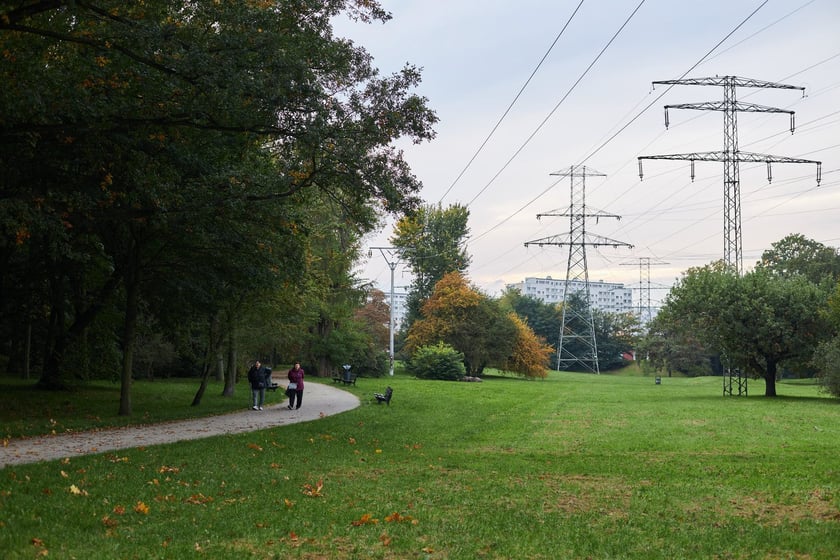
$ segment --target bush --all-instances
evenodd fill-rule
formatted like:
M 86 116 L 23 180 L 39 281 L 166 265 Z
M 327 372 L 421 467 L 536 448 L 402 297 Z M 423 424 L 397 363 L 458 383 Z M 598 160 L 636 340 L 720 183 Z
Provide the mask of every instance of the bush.
M 449 345 L 440 342 L 432 346 L 425 346 L 418 348 L 406 364 L 406 371 L 411 375 L 424 379 L 459 380 L 465 376 L 466 372 L 464 364 L 464 354 L 459 352 Z
M 817 348 L 814 355 L 813 363 L 819 370 L 818 376 L 821 384 L 824 391 L 836 397 L 840 397 L 840 337 L 836 337 L 829 341 L 821 343 Z

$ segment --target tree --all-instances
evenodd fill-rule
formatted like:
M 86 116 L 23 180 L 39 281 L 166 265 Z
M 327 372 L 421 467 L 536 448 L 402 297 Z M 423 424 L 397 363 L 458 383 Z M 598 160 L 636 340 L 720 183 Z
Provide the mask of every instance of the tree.
M 529 328 L 527 322 L 511 311 L 508 315 L 516 330 L 512 353 L 504 363 L 503 369 L 515 372 L 530 378 L 546 378 L 551 356 L 554 352 L 554 348 L 550 345 L 546 344 L 544 339 L 538 336 Z
M 776 377 L 781 363 L 810 356 L 826 331 L 826 323 L 821 310 L 825 305 L 825 294 L 803 276 L 781 277 L 759 269 L 740 277 L 719 264 L 689 270 L 667 296 L 664 308 L 673 316 L 680 316 L 695 329 L 699 338 L 711 348 L 725 355 L 734 367 L 740 367 L 765 380 L 765 396 L 776 396 Z
M 681 316 L 674 316 L 666 305 L 650 323 L 646 334 L 640 341 L 636 358 L 644 365 L 649 364 L 654 368 L 666 370 L 669 376 L 675 371 L 687 376 L 699 376 L 720 373 L 714 370 L 714 365 L 719 363 L 719 357 L 702 343 L 691 323 Z
M 418 348 L 442 342 L 451 346 L 464 355 L 464 363 L 468 375 L 480 376 L 486 367 L 496 367 L 528 376 L 544 376 L 551 347 L 533 333 L 527 324 L 513 313 L 505 310 L 497 301 L 483 294 L 470 285 L 461 273 L 449 272 L 437 283 L 432 294 L 423 306 L 420 317 L 409 329 L 404 350 L 413 354 Z
M 840 296 L 840 281 L 835 287 L 833 292 L 829 299 L 825 316 L 828 323 L 831 327 L 831 338 L 820 343 L 816 350 L 811 363 L 819 369 L 818 377 L 824 390 L 835 397 L 840 397 L 840 333 Z
M 593 318 L 598 354 L 599 370 L 604 371 L 619 368 L 625 364 L 623 354 L 637 347 L 640 327 L 637 317 L 631 313 L 608 313 L 593 309 Z
M 756 265 L 756 269 L 763 270 L 783 276 L 791 276 L 797 274 L 804 275 L 807 279 L 816 284 L 826 281 L 833 283 L 840 279 L 840 252 L 836 249 L 807 238 L 800 234 L 792 234 L 773 244 L 771 248 L 763 253 L 761 259 Z
M 465 272 L 471 260 L 462 244 L 469 233 L 468 224 L 469 212 L 467 208 L 458 204 L 443 208 L 440 204 L 422 206 L 417 212 L 406 215 L 397 222 L 391 242 L 396 247 L 402 249 L 402 255 L 412 270 L 414 278 L 407 302 L 406 324 L 410 326 L 419 316 L 421 306 L 430 296 L 435 286 L 448 272 Z
M 556 352 L 556 346 L 562 324 L 562 314 L 557 305 L 546 303 L 536 298 L 525 295 L 517 288 L 508 288 L 503 291 L 500 297 L 500 303 L 504 308 L 514 312 L 527 323 L 528 327 L 538 336 L 550 343 Z
M 3 292 L 35 271 L 42 280 L 19 298 L 0 300 L 3 318 L 37 318 L 39 306 L 48 306 L 50 323 L 32 330 L 43 339 L 42 387 L 60 387 L 67 349 L 77 345 L 102 309 L 112 305 L 124 314 L 122 331 L 124 395 L 130 387 L 133 342 L 139 305 L 157 299 L 150 290 L 183 277 L 200 296 L 181 301 L 180 309 L 216 317 L 201 306 L 205 295 L 221 309 L 259 290 L 268 275 L 279 285 L 296 283 L 307 263 L 293 259 L 306 253 L 309 191 L 315 190 L 342 208 L 343 225 L 361 235 L 375 227 L 382 212 L 407 213 L 418 208 L 420 185 L 391 141 L 402 136 L 418 142 L 432 138 L 435 118 L 423 98 L 410 92 L 421 80 L 417 69 L 408 65 L 392 76 L 379 76 L 365 50 L 332 34 L 331 19 L 342 12 L 366 21 L 386 21 L 389 17 L 375 1 L 333 0 L 303 4 L 289 0 L 263 2 L 163 1 L 98 4 L 41 0 L 0 8 L 0 52 L 6 53 L 0 71 L 0 167 L 9 172 L 0 177 L 0 262 L 11 264 L 0 276 Z M 235 268 L 263 253 L 266 274 L 238 275 Z M 195 254 L 208 257 L 192 270 L 181 265 Z M 1 327 L 11 333 L 11 319 Z M 23 347 L 16 339 L 8 347 Z

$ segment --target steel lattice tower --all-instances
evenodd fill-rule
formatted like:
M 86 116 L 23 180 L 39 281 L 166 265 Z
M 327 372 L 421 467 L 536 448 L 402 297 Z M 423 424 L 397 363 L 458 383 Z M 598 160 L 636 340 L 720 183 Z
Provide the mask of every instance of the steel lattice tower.
M 642 159 L 687 160 L 691 163 L 690 176 L 694 181 L 694 161 L 709 161 L 724 162 L 724 262 L 740 275 L 743 271 L 739 166 L 740 162 L 766 162 L 768 182 L 772 181 L 771 163 L 813 163 L 817 165 L 817 185 L 821 179 L 821 162 L 812 160 L 740 151 L 738 145 L 737 116 L 738 112 L 755 112 L 786 113 L 790 114 L 790 131 L 794 132 L 794 111 L 736 101 L 736 87 L 795 89 L 805 92 L 803 87 L 732 76 L 711 77 L 674 80 L 654 81 L 652 85 L 705 85 L 722 86 L 724 90 L 723 102 L 706 102 L 670 105 L 665 105 L 665 126 L 669 127 L 668 108 L 722 111 L 724 116 L 724 151 L 645 156 L 638 156 L 640 180 L 643 176 Z
M 650 277 L 651 257 L 638 257 L 639 273 L 639 292 L 638 315 L 639 321 L 642 326 L 647 326 L 652 319 L 651 306 L 651 284 Z M 666 262 L 657 262 L 652 264 L 660 265 L 671 264 Z M 635 265 L 635 263 L 620 263 L 623 266 Z
M 818 186 L 821 179 L 821 162 L 812 160 L 740 151 L 738 146 L 737 113 L 745 112 L 788 113 L 790 117 L 790 129 L 792 134 L 795 128 L 793 111 L 748 103 L 738 102 L 736 98 L 736 87 L 774 89 L 796 89 L 805 92 L 803 87 L 732 76 L 711 77 L 656 81 L 652 85 L 703 85 L 722 86 L 724 90 L 723 101 L 665 105 L 665 126 L 669 125 L 668 108 L 722 111 L 724 116 L 724 149 L 720 152 L 704 152 L 680 154 L 642 156 L 638 158 L 640 180 L 643 176 L 642 159 L 687 160 L 691 163 L 690 179 L 694 180 L 694 161 L 709 161 L 724 162 L 724 263 L 739 275 L 743 273 L 743 266 L 739 166 L 741 162 L 766 163 L 768 183 L 772 181 L 771 163 L 813 163 L 817 165 L 816 181 Z M 737 369 L 724 376 L 724 395 L 732 395 L 736 389 L 738 395 L 747 395 L 747 378 Z
M 620 219 L 620 216 L 597 211 L 593 213 L 587 212 L 585 184 L 586 176 L 606 176 L 586 166 L 572 166 L 567 170 L 558 171 L 550 175 L 570 178 L 570 204 L 568 208 L 555 210 L 537 215 L 538 220 L 543 216 L 570 217 L 570 227 L 568 235 L 556 235 L 532 241 L 526 242 L 525 246 L 536 245 L 541 247 L 545 245 L 568 246 L 569 250 L 566 277 L 564 286 L 561 329 L 559 335 L 557 359 L 557 370 L 566 369 L 577 363 L 595 373 L 600 373 L 590 294 L 586 247 L 591 246 L 633 247 L 631 245 L 604 237 L 587 234 L 586 227 L 587 218 L 599 219 L 608 217 Z M 583 301 L 583 309 L 571 309 L 566 303 L 571 292 L 570 287 L 574 282 L 581 282 L 584 287 L 581 293 Z

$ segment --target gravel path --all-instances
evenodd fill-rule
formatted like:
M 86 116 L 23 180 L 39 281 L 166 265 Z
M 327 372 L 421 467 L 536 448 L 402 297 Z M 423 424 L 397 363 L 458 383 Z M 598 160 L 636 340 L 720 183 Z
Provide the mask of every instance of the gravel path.
M 0 448 L 0 469 L 12 465 L 41 462 L 113 450 L 210 437 L 225 434 L 241 433 L 312 420 L 350 410 L 359 406 L 360 402 L 356 396 L 340 389 L 319 383 L 309 382 L 306 386 L 302 408 L 298 410 L 287 410 L 288 399 L 266 407 L 261 411 L 246 410 L 230 414 L 144 426 L 139 426 L 11 440 Z

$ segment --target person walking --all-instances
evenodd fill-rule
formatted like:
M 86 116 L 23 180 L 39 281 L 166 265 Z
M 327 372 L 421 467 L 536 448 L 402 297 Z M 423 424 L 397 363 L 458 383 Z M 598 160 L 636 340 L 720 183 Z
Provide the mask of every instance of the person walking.
M 263 406 L 265 398 L 265 387 L 266 373 L 259 360 L 256 360 L 248 372 L 248 380 L 251 386 L 252 400 L 252 410 L 263 410 Z
M 286 392 L 289 398 L 289 402 L 288 409 L 300 409 L 302 401 L 304 386 L 304 370 L 301 368 L 300 363 L 295 363 L 293 368 L 289 370 L 288 374 L 289 384 Z

